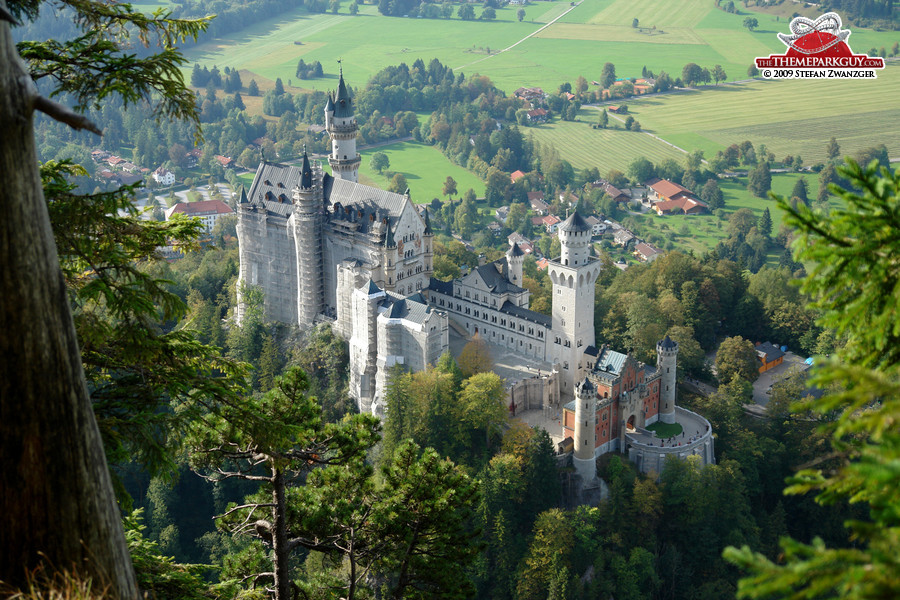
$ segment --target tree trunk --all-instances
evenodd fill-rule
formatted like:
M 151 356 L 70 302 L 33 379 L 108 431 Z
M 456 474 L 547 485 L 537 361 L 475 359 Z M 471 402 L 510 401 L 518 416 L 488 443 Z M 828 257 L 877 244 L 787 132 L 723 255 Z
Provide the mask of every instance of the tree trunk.
M 272 541 L 273 551 L 275 595 L 275 600 L 290 600 L 290 588 L 291 584 L 288 560 L 289 555 L 286 522 L 286 508 L 284 473 L 280 468 L 274 467 L 273 472 L 273 504 L 275 505 L 272 509 L 273 522 Z
M 27 572 L 42 564 L 55 571 L 69 570 L 93 579 L 95 589 L 109 588 L 111 598 L 136 599 L 137 588 L 100 437 L 85 382 L 78 345 L 37 166 L 32 119 L 37 91 L 14 47 L 8 22 L 0 20 L 0 190 L 0 434 L 0 580 L 18 587 L 25 582 Z

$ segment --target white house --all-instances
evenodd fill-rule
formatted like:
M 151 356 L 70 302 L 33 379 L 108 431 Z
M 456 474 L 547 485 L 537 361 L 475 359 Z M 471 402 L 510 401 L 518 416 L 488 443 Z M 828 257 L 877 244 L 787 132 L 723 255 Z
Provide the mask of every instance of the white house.
M 153 178 L 158 184 L 166 186 L 172 186 L 175 182 L 175 175 L 163 167 L 159 167 L 152 174 Z
M 226 204 L 220 200 L 209 200 L 189 203 L 177 203 L 165 212 L 167 220 L 171 219 L 172 215 L 177 213 L 182 214 L 188 217 L 198 217 L 203 223 L 208 234 L 212 231 L 218 218 L 224 215 L 234 214 L 234 211 Z

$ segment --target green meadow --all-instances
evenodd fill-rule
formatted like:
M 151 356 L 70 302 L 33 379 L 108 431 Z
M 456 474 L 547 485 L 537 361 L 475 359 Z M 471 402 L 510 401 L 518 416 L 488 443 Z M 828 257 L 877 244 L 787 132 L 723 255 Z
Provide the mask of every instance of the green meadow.
M 412 200 L 418 203 L 430 202 L 434 198 L 444 201 L 443 184 L 449 175 L 457 182 L 458 196 L 470 188 L 474 189 L 479 196 L 484 193 L 484 182 L 471 172 L 447 159 L 438 148 L 417 142 L 400 142 L 361 151 L 360 182 L 384 189 L 388 187 L 393 173 L 401 173 L 406 177 Z M 371 155 L 376 152 L 383 152 L 389 157 L 390 168 L 381 175 L 370 166 Z
M 710 214 L 700 215 L 670 215 L 659 217 L 654 212 L 642 216 L 639 221 L 640 234 L 646 235 L 653 232 L 657 232 L 672 240 L 678 248 L 692 250 L 699 255 L 713 249 L 717 243 L 727 238 L 727 218 L 734 212 L 742 208 L 749 208 L 758 218 L 762 216 L 765 208 L 769 208 L 773 224 L 772 229 L 772 236 L 776 235 L 785 215 L 770 198 L 758 198 L 746 190 L 746 177 L 735 180 L 720 180 L 719 185 L 723 192 L 725 203 L 722 218 Z M 814 173 L 772 174 L 772 192 L 778 195 L 789 196 L 800 176 L 805 178 L 809 189 L 808 196 L 814 203 L 818 189 L 818 176 Z M 838 201 L 832 197 L 829 204 L 833 207 L 838 206 Z M 769 261 L 777 260 L 777 252 L 773 251 Z

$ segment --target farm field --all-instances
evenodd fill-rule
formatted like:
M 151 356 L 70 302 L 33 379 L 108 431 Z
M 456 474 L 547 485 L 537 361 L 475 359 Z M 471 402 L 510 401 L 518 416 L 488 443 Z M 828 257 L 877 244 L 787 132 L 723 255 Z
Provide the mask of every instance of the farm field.
M 682 148 L 703 150 L 708 157 L 734 143 L 749 140 L 756 145 L 765 144 L 778 160 L 789 154 L 802 156 L 806 165 L 825 161 L 825 146 L 832 135 L 836 138 L 844 155 L 851 155 L 864 148 L 884 143 L 892 156 L 900 156 L 900 105 L 887 99 L 900 97 L 900 65 L 889 65 L 875 81 L 757 81 L 733 85 L 707 86 L 698 91 L 688 91 L 628 100 L 629 113 L 640 122 L 643 128 Z M 596 122 L 596 116 L 587 116 L 591 122 Z
M 670 158 L 679 163 L 683 162 L 685 154 L 642 133 L 611 129 L 592 129 L 590 125 L 596 123 L 598 114 L 596 110 L 586 108 L 579 112 L 580 121 L 571 122 L 558 120 L 551 123 L 533 127 L 525 127 L 521 129 L 525 135 L 530 135 L 535 142 L 551 145 L 559 152 L 560 157 L 568 161 L 577 169 L 582 169 L 596 166 L 604 176 L 611 168 L 627 173 L 627 167 L 634 159 L 644 156 L 656 164 Z
M 471 172 L 447 159 L 437 148 L 416 142 L 400 142 L 361 151 L 360 182 L 384 189 L 389 186 L 390 180 L 387 173 L 402 173 L 407 179 L 412 200 L 418 203 L 430 202 L 434 198 L 444 201 L 442 189 L 447 176 L 451 176 L 457 183 L 458 195 L 463 194 L 467 189 L 473 188 L 479 196 L 484 193 L 484 182 Z M 370 158 L 376 152 L 383 152 L 389 157 L 390 166 L 383 176 L 370 167 Z
M 721 63 L 732 80 L 743 78 L 754 57 L 784 49 L 774 33 L 787 30 L 787 20 L 781 16 L 744 10 L 730 15 L 704 0 L 584 0 L 573 8 L 565 1 L 533 3 L 525 7 L 525 19 L 518 23 L 515 6 L 498 9 L 496 21 L 463 21 L 455 17 L 447 20 L 390 18 L 379 15 L 374 5 L 360 5 L 360 15 L 350 17 L 344 4 L 339 14 L 310 14 L 303 8 L 249 27 L 243 31 L 201 44 L 186 51 L 189 61 L 209 66 L 234 67 L 252 72 L 260 83 L 280 77 L 299 86 L 294 73 L 298 60 L 319 61 L 325 66 L 326 78 L 301 82 L 305 86 L 321 90 L 335 87 L 336 59 L 342 58 L 348 80 L 359 86 L 383 66 L 437 58 L 457 71 L 486 75 L 508 93 L 523 85 L 552 89 L 583 74 L 589 81 L 598 78 L 604 62 L 615 63 L 619 77 L 640 76 L 643 67 L 678 76 L 686 63 L 693 62 L 708 67 Z M 900 38 L 900 33 L 854 30 L 851 43 L 857 51 L 884 46 L 889 47 Z M 761 22 L 753 33 L 741 26 L 744 18 L 751 13 Z M 541 30 L 542 26 L 572 8 L 561 20 Z M 632 28 L 632 19 L 637 17 L 642 27 Z M 513 49 L 497 53 L 521 40 Z M 370 35 L 374 26 L 379 35 Z

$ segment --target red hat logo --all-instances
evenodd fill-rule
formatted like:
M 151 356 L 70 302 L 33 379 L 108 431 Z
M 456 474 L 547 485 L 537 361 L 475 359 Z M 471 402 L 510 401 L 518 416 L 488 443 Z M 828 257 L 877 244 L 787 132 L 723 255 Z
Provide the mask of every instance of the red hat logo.
M 787 55 L 794 53 L 801 55 L 821 54 L 826 52 L 830 55 L 837 56 L 851 56 L 852 52 L 846 42 L 851 32 L 847 30 L 841 30 L 842 22 L 840 17 L 837 13 L 831 12 L 822 15 L 814 21 L 805 17 L 797 17 L 793 19 L 790 25 L 791 34 L 778 33 L 777 37 L 789 48 Z

